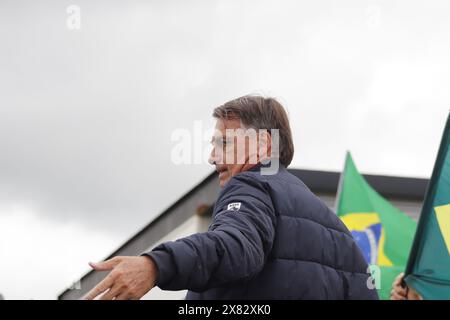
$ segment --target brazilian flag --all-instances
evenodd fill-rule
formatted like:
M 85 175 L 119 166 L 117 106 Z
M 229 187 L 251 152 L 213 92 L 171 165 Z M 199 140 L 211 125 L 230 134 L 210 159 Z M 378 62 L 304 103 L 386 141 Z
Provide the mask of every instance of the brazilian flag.
M 405 280 L 408 285 L 413 288 L 425 299 L 450 299 L 450 114 L 449 114 L 435 165 L 428 188 L 421 214 L 417 231 L 409 259 Z
M 371 187 L 357 170 L 349 152 L 346 158 L 345 169 L 341 176 L 337 198 L 336 210 L 338 215 L 350 231 L 369 265 L 379 267 L 379 272 L 372 272 L 380 299 L 389 299 L 392 283 L 397 275 L 404 271 L 406 265 L 416 229 L 416 222 L 410 217 L 393 206 Z

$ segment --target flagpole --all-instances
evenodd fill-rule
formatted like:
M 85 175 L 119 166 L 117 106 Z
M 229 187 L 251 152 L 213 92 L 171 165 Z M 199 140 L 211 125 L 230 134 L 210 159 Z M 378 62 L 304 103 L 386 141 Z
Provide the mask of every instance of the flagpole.
M 338 210 L 340 203 L 341 194 L 343 186 L 345 174 L 346 172 L 347 163 L 350 155 L 350 153 L 347 149 L 346 153 L 344 165 L 344 167 L 340 175 L 339 181 L 338 183 L 335 201 L 334 208 L 335 213 L 338 214 Z

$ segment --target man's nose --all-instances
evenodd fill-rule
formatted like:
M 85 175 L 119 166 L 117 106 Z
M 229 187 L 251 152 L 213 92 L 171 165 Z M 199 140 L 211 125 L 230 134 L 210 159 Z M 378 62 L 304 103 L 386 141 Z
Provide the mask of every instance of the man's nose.
M 208 158 L 208 162 L 212 165 L 215 165 L 216 164 L 215 153 L 215 148 L 212 148 L 209 159 Z

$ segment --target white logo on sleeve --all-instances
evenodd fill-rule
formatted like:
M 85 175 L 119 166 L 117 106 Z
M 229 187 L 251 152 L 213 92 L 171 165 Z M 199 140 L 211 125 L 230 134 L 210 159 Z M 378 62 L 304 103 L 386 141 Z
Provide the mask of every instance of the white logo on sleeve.
M 234 202 L 236 203 L 232 203 L 228 204 L 227 210 L 235 211 L 239 211 L 241 206 L 241 203 L 239 202 Z

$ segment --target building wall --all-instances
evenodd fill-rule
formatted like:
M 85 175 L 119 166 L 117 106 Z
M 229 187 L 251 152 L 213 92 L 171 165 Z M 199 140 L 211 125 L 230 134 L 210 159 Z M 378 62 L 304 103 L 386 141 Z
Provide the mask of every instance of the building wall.
M 203 232 L 207 230 L 211 222 L 210 216 L 202 216 L 194 215 L 181 225 L 175 229 L 156 243 L 152 247 L 148 248 L 148 252 L 149 251 L 158 244 L 163 243 L 169 241 L 173 241 L 177 239 L 185 237 L 198 232 Z M 149 292 L 141 299 L 148 300 L 155 300 L 178 299 L 183 299 L 186 295 L 187 290 L 175 291 L 165 291 L 156 287 Z

